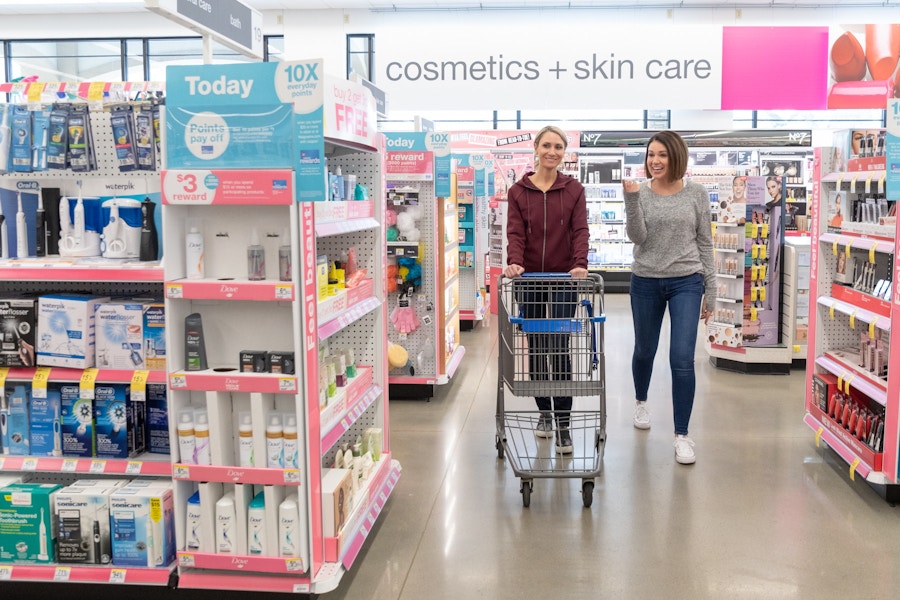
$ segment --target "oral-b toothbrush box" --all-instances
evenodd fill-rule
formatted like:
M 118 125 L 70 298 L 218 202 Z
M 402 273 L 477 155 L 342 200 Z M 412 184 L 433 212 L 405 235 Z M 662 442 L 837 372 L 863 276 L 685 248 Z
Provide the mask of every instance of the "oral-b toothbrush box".
M 149 452 L 155 454 L 170 454 L 168 414 L 166 387 L 165 383 L 148 383 L 146 393 L 147 424 Z
M 134 446 L 133 413 L 130 406 L 130 386 L 126 384 L 97 384 L 94 389 L 95 440 L 97 457 L 123 459 L 129 457 L 131 450 Z
M 9 485 L 0 490 L 0 563 L 36 563 L 43 564 L 55 562 L 55 542 L 58 525 L 54 506 L 55 496 L 61 486 L 54 484 L 17 483 Z
M 120 566 L 165 567 L 174 561 L 176 551 L 173 495 L 170 481 L 168 485 L 154 485 L 139 487 L 130 484 L 114 492 L 110 497 L 110 518 L 113 564 Z
M 147 401 L 136 401 L 131 398 L 128 403 L 130 414 L 129 420 L 132 424 L 131 428 L 133 435 L 129 437 L 129 447 L 130 457 L 147 451 L 147 440 L 148 436 L 147 417 Z
M 61 563 L 109 564 L 112 560 L 109 503 L 110 497 L 120 486 L 113 481 L 105 485 L 99 484 L 86 486 L 80 481 L 58 491 L 55 503 L 58 521 L 57 552 L 57 560 Z
M 12 171 L 17 172 L 32 172 L 32 118 L 31 111 L 25 106 L 14 105 L 12 109 L 11 128 L 11 146 L 10 150 Z
M 82 396 L 79 385 L 59 385 L 62 423 L 62 446 L 63 456 L 70 457 L 93 457 L 95 452 L 95 435 L 93 400 Z
M 143 312 L 143 339 L 145 368 L 153 370 L 166 370 L 165 319 L 165 305 L 161 300 L 144 303 Z
M 66 367 L 82 369 L 95 366 L 95 319 L 97 306 L 109 301 L 109 298 L 80 294 L 54 294 L 39 297 L 38 306 L 37 362 L 41 365 Z
M 96 367 L 103 369 L 112 369 L 129 370 L 146 368 L 144 358 L 143 311 L 144 305 L 142 301 L 114 299 L 97 306 L 95 316 L 96 331 L 95 344 Z
M 0 366 L 22 366 L 31 367 L 35 366 L 35 335 L 37 308 L 37 298 L 14 297 L 0 298 Z
M 46 397 L 36 397 L 32 394 L 30 405 L 30 424 L 31 456 L 62 456 L 62 437 L 60 392 L 58 384 L 51 384 L 47 386 Z
M 4 445 L 4 454 L 23 456 L 30 455 L 30 426 L 29 407 L 30 388 L 23 383 L 8 382 L 5 387 L 5 393 L 7 400 L 8 410 L 6 426 L 6 440 L 8 447 L 7 453 Z

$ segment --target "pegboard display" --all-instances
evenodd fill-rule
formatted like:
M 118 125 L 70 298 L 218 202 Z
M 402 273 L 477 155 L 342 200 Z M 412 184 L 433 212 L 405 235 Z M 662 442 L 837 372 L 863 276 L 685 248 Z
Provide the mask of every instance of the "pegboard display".
M 410 301 L 410 307 L 414 308 L 421 324 L 416 330 L 405 334 L 397 331 L 392 324 L 388 323 L 388 340 L 407 349 L 413 371 L 403 368 L 392 369 L 390 375 L 412 376 L 432 378 L 437 377 L 438 372 L 436 360 L 438 343 L 441 338 L 437 329 L 438 317 L 437 312 L 439 290 L 438 285 L 444 284 L 437 271 L 437 253 L 443 251 L 444 243 L 436 238 L 439 212 L 433 184 L 429 182 L 418 182 L 412 185 L 418 188 L 419 205 L 424 208 L 422 217 L 418 224 L 418 228 L 421 234 L 419 245 L 420 251 L 419 261 L 422 269 L 422 284 L 415 291 Z M 387 295 L 387 314 L 389 318 L 397 308 L 399 303 L 399 294 L 395 292 Z M 405 185 L 409 182 L 395 182 L 397 186 Z M 397 207 L 399 212 L 403 207 Z M 388 184 L 394 183 L 388 180 Z
M 40 281 L 0 280 L 0 292 L 7 294 L 11 293 L 29 295 L 38 295 L 52 293 L 81 293 L 115 297 L 150 297 L 163 298 L 163 282 L 119 281 L 96 282 L 73 281 L 52 281 L 48 275 L 48 280 Z

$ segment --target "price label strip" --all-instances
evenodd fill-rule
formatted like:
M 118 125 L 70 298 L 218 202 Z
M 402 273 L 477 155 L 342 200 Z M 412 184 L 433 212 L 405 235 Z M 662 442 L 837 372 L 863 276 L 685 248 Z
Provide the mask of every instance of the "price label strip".
M 79 384 L 80 390 L 81 398 L 94 400 L 95 396 L 95 384 L 99 371 L 95 368 L 89 368 L 84 370 Z
M 815 436 L 815 443 L 817 447 L 820 447 L 821 441 L 821 437 L 824 431 L 824 428 L 820 426 L 817 430 Z
M 133 374 L 131 381 L 130 393 L 132 402 L 146 402 L 146 389 L 149 376 L 149 370 L 136 370 Z
M 126 575 L 127 571 L 124 569 L 111 569 L 109 577 L 109 583 L 116 584 L 124 584 L 126 581 Z
M 855 479 L 855 473 L 861 461 L 857 456 L 850 465 L 849 470 L 849 475 L 851 480 L 854 481 Z
M 47 387 L 51 369 L 48 367 L 37 367 L 32 380 L 32 398 L 47 398 Z
M 7 376 L 8 376 L 9 368 L 7 367 L 4 367 L 0 368 L 0 389 L 1 389 L 5 388 L 5 384 Z

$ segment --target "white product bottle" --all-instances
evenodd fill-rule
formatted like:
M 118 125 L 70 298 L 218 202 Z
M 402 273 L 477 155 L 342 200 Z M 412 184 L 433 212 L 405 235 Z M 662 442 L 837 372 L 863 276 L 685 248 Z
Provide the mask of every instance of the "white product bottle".
M 222 554 L 233 554 L 235 551 L 235 541 L 234 537 L 236 530 L 236 517 L 234 497 L 234 492 L 229 491 L 221 498 L 216 503 L 216 552 Z
M 280 416 L 276 414 L 272 414 L 269 418 L 269 424 L 266 429 L 267 468 L 283 468 L 283 450 L 284 442 L 282 425 Z
M 266 552 L 266 540 L 265 536 L 266 528 L 266 515 L 264 493 L 260 491 L 251 501 L 249 505 L 247 526 L 248 536 L 247 545 L 249 555 L 264 555 Z
M 181 418 L 178 424 L 177 431 L 179 443 L 179 448 L 180 462 L 187 464 L 196 464 L 195 451 L 196 447 L 194 427 L 192 411 L 187 410 L 181 413 Z
M 204 247 L 203 236 L 196 227 L 191 227 L 186 237 L 185 259 L 186 263 L 186 279 L 203 279 L 205 275 L 204 264 Z
M 202 517 L 199 490 L 189 498 L 187 505 L 185 535 L 185 549 L 189 551 L 199 551 L 201 547 L 201 543 L 200 539 L 201 533 L 201 519 Z
M 202 411 L 197 413 L 194 429 L 195 443 L 195 452 L 194 452 L 196 464 L 203 465 L 207 465 L 211 464 L 210 447 L 210 433 L 207 413 Z
M 290 494 L 279 506 L 279 554 L 283 557 L 300 557 L 300 547 L 298 498 L 297 494 Z
M 252 419 L 250 413 L 242 413 L 240 416 L 239 431 L 239 462 L 241 467 L 255 467 L 254 445 L 252 426 Z
M 296 416 L 287 414 L 283 431 L 283 468 L 294 469 L 298 468 L 298 456 L 299 452 L 298 433 Z

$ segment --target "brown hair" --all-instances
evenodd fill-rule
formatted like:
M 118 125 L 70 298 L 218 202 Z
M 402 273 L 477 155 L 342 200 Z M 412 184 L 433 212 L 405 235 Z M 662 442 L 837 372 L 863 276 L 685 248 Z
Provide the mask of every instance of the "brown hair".
M 687 145 L 683 138 L 677 133 L 673 131 L 667 130 L 656 133 L 648 140 L 647 147 L 648 151 L 651 143 L 655 141 L 661 143 L 665 148 L 668 155 L 668 160 L 670 181 L 675 181 L 683 178 L 687 170 L 689 158 L 689 154 Z M 645 154 L 645 161 L 644 165 L 647 173 L 649 174 L 650 170 L 647 164 L 647 154 Z
M 541 139 L 545 134 L 549 132 L 557 134 L 562 140 L 566 149 L 568 145 L 568 139 L 566 135 L 559 127 L 549 125 L 544 127 L 536 134 L 534 143 L 534 147 L 537 148 L 538 144 L 539 144 Z

